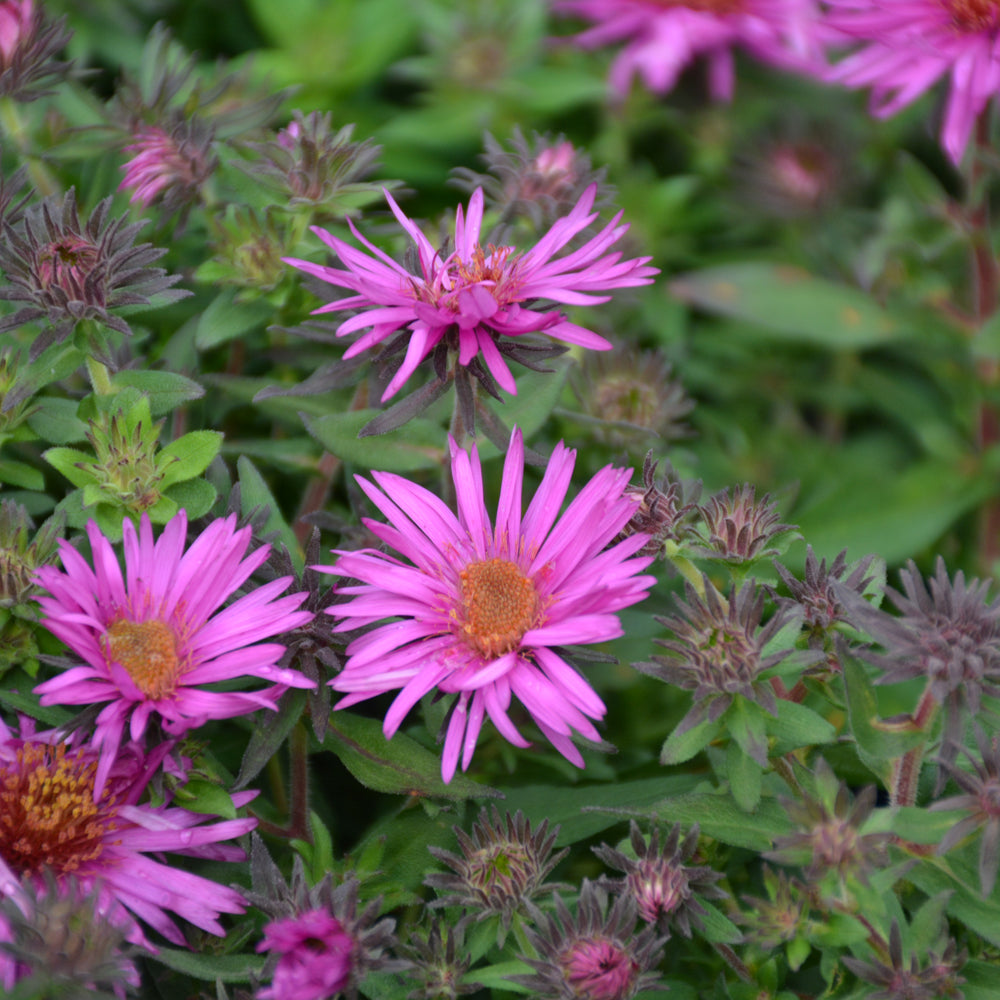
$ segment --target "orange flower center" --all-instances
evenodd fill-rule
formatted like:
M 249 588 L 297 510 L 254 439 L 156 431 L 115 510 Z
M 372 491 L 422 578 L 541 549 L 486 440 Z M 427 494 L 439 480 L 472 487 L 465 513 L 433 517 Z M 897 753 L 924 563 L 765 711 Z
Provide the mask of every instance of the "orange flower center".
M 997 27 L 1000 13 L 1000 2 L 996 0 L 943 0 L 944 5 L 950 13 L 955 26 L 966 31 L 976 31 L 989 29 Z
M 17 875 L 34 874 L 48 868 L 60 875 L 73 872 L 101 855 L 107 833 L 115 828 L 116 806 L 112 798 L 94 802 L 95 760 L 87 761 L 82 750 L 67 755 L 66 746 L 28 743 L 18 750 L 15 761 L 0 768 L 0 855 Z
M 534 626 L 538 617 L 539 603 L 534 583 L 522 573 L 515 564 L 507 560 L 495 558 L 470 564 L 460 573 L 461 593 L 464 616 L 461 630 L 471 646 L 486 659 L 495 659 L 518 648 L 524 633 Z
M 175 635 L 172 629 L 162 621 L 155 619 L 139 622 L 120 619 L 111 625 L 104 637 L 105 654 L 109 662 L 116 661 L 124 668 L 138 688 L 149 698 L 156 699 L 167 697 L 175 692 L 180 671 L 180 660 L 177 654 Z

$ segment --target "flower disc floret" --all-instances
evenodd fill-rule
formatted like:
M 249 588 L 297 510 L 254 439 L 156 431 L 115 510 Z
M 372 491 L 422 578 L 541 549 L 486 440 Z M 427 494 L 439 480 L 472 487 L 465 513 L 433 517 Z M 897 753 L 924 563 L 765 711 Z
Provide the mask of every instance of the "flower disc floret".
M 540 301 L 580 306 L 606 302 L 609 296 L 592 294 L 616 288 L 649 284 L 658 270 L 648 266 L 649 257 L 621 260 L 621 252 L 607 252 L 625 233 L 629 225 L 620 225 L 620 212 L 595 236 L 561 259 L 553 256 L 596 220 L 597 212 L 591 212 L 598 185 L 589 186 L 570 213 L 556 221 L 536 245 L 523 253 L 510 246 L 484 245 L 482 230 L 484 203 L 482 188 L 472 194 L 466 211 L 456 208 L 454 252 L 442 257 L 385 190 L 385 196 L 396 219 L 416 245 L 420 273 L 411 273 L 363 237 L 350 219 L 346 220 L 354 236 L 370 253 L 366 254 L 325 230 L 314 227 L 314 233 L 338 255 L 345 269 L 337 269 L 290 257 L 285 261 L 320 280 L 355 293 L 318 308 L 315 313 L 356 311 L 336 329 L 338 337 L 367 331 L 346 350 L 346 360 L 404 330 L 410 331 L 405 356 L 383 394 L 383 400 L 392 397 L 438 345 L 443 343 L 458 353 L 458 364 L 466 368 L 479 356 L 498 386 L 516 395 L 516 383 L 502 355 L 511 351 L 507 339 L 540 332 L 565 343 L 604 351 L 612 346 L 604 337 L 569 321 L 559 309 L 537 308 Z
M 235 516 L 214 521 L 185 552 L 188 519 L 182 510 L 155 541 L 148 515 L 143 515 L 138 531 L 129 519 L 123 522 L 125 569 L 123 574 L 112 546 L 93 521 L 86 528 L 94 555 L 93 569 L 69 543 L 59 543 L 63 569 L 42 567 L 35 580 L 46 593 L 37 598 L 44 614 L 43 624 L 85 662 L 35 687 L 43 704 L 107 704 L 98 716 L 94 742 L 103 752 L 96 783 L 99 790 L 127 726 L 132 739 L 139 739 L 154 715 L 175 735 L 214 719 L 228 718 L 264 707 L 275 708 L 278 696 L 288 687 L 313 687 L 315 683 L 294 670 L 277 667 L 285 647 L 259 641 L 295 628 L 311 619 L 311 612 L 298 610 L 305 594 L 281 595 L 291 578 L 276 579 L 221 607 L 268 557 L 267 545 L 247 555 L 251 528 L 235 529 Z M 214 691 L 207 685 L 254 677 L 271 683 L 261 691 Z
M 458 516 L 432 493 L 393 474 L 374 473 L 375 484 L 359 477 L 361 487 L 390 523 L 364 522 L 377 537 L 400 553 L 402 559 L 371 549 L 341 553 L 332 573 L 361 582 L 337 588 L 339 593 L 352 599 L 329 608 L 341 631 L 376 626 L 351 642 L 344 670 L 330 684 L 345 695 L 339 709 L 388 691 L 400 690 L 385 718 L 384 733 L 391 738 L 415 703 L 432 689 L 457 694 L 447 726 L 441 774 L 450 781 L 460 760 L 467 769 L 486 715 L 503 736 L 518 747 L 528 745 L 507 714 L 513 697 L 519 699 L 551 743 L 579 767 L 584 761 L 570 739 L 574 731 L 593 741 L 600 737 L 591 720 L 603 718 L 605 707 L 593 690 L 556 649 L 567 644 L 602 642 L 623 634 L 616 612 L 644 598 L 653 578 L 638 575 L 652 560 L 632 557 L 648 540 L 640 533 L 610 545 L 631 517 L 636 501 L 624 495 L 630 470 L 602 469 L 558 518 L 574 467 L 575 453 L 560 444 L 554 450 L 542 482 L 526 513 L 522 515 L 523 439 L 515 429 L 505 462 L 500 500 L 495 525 L 486 510 L 478 451 L 467 453 L 452 442 L 452 470 L 457 496 Z

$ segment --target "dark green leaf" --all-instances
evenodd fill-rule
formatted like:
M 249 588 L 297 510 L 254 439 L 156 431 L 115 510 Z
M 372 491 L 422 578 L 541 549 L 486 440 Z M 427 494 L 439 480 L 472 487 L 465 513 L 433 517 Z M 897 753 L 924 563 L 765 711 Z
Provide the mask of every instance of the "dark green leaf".
M 441 759 L 402 733 L 396 733 L 392 740 L 385 740 L 381 722 L 342 712 L 333 712 L 323 746 L 335 753 L 358 780 L 367 787 L 380 792 L 407 795 L 437 796 L 457 800 L 482 797 L 498 797 L 500 793 L 459 773 L 446 785 L 441 778 Z
M 371 409 L 338 413 L 314 418 L 302 413 L 301 417 L 308 431 L 328 450 L 342 459 L 366 468 L 397 472 L 407 472 L 441 465 L 445 457 L 443 432 L 436 424 L 421 418 L 415 418 L 399 431 L 374 437 L 358 438 L 360 430 L 380 412 Z
M 236 983 L 249 982 L 251 974 L 260 975 L 264 964 L 264 957 L 250 954 L 239 954 L 223 955 L 204 953 L 158 946 L 157 952 L 151 955 L 151 960 L 159 962 L 174 970 L 204 981 L 213 983 L 219 980 Z

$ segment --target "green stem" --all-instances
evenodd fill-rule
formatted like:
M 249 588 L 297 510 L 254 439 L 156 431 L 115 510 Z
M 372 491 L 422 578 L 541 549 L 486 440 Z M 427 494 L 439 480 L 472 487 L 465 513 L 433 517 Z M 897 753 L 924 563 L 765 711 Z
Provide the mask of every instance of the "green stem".
M 32 152 L 32 141 L 21 115 L 18 103 L 9 97 L 2 97 L 0 101 L 0 125 L 5 135 L 12 140 L 22 160 L 26 163 L 29 175 L 37 193 L 42 197 L 47 197 L 60 191 L 60 186 L 43 161 Z
M 664 552 L 667 558 L 683 577 L 686 581 L 690 583 L 700 597 L 705 597 L 705 588 L 703 576 L 689 559 L 679 554 L 679 546 L 671 540 L 666 540 L 664 547 Z
M 87 355 L 86 360 L 86 364 L 89 378 L 94 392 L 98 395 L 108 395 L 112 394 L 113 390 L 111 383 L 111 378 L 107 368 L 104 364 L 98 361 L 92 355 Z

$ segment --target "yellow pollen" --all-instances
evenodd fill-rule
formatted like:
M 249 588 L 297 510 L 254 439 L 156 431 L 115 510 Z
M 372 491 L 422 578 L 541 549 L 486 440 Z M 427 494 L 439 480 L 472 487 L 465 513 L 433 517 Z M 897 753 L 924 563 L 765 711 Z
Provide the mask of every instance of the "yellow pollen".
M 462 632 L 471 646 L 486 659 L 495 659 L 518 648 L 524 633 L 535 625 L 539 609 L 538 596 L 533 582 L 523 574 L 515 564 L 507 560 L 495 558 L 469 564 L 460 574 L 463 619 L 461 625 Z
M 65 746 L 27 743 L 17 751 L 15 760 L 0 767 L 0 856 L 17 875 L 33 874 L 49 868 L 59 875 L 78 871 L 82 865 L 99 857 L 103 851 L 106 834 L 116 828 L 115 817 L 118 808 L 112 798 L 94 802 L 94 784 L 96 761 L 86 761 L 81 750 L 67 756 Z
M 175 691 L 180 670 L 180 662 L 177 655 L 175 636 L 170 627 L 158 619 L 136 622 L 120 619 L 111 625 L 104 637 L 104 651 L 109 662 L 117 661 L 127 672 L 138 688 L 149 698 L 157 699 L 169 696 Z
M 953 24 L 958 28 L 968 31 L 978 31 L 997 27 L 1000 10 L 1000 3 L 996 0 L 943 0 L 944 5 L 951 14 Z

